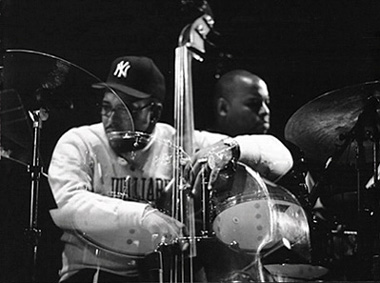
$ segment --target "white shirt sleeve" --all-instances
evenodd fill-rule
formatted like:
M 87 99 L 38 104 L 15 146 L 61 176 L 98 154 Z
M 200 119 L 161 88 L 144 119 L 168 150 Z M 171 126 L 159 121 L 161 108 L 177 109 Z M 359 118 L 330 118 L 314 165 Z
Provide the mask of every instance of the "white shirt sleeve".
M 235 138 L 239 145 L 241 153 L 239 160 L 249 166 L 265 178 L 272 181 L 277 181 L 291 169 L 293 165 L 293 159 L 290 152 L 280 140 L 270 135 L 242 135 Z
M 291 169 L 293 165 L 293 159 L 290 152 L 280 140 L 273 136 L 260 134 L 261 135 L 243 135 L 233 138 L 238 142 L 240 149 L 240 157 L 239 161 L 249 166 L 263 177 L 272 181 L 277 181 Z M 195 131 L 195 137 L 196 143 L 198 148 L 206 147 L 228 137 L 225 135 L 203 131 Z
M 102 195 L 92 192 L 93 172 L 90 150 L 80 137 L 71 130 L 59 140 L 54 151 L 49 169 L 49 182 L 58 207 L 59 208 L 51 210 L 51 215 L 56 225 L 63 229 L 77 229 L 84 232 L 95 232 L 99 230 L 103 233 L 107 231 L 111 232 L 116 231 L 120 232 L 124 229 L 140 228 L 142 216 L 147 204 L 121 200 Z

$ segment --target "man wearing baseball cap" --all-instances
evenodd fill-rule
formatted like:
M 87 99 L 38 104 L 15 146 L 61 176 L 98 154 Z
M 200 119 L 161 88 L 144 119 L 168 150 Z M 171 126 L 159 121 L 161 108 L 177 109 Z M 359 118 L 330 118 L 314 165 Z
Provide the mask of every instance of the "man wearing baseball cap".
M 113 62 L 106 82 L 92 85 L 104 92 L 101 114 L 103 122 L 71 129 L 62 136 L 55 147 L 49 169 L 49 182 L 58 207 L 50 212 L 57 226 L 63 229 L 62 240 L 64 244 L 60 274 L 60 282 L 145 282 L 151 280 L 140 272 L 142 258 L 153 252 L 162 244 L 175 244 L 183 235 L 184 225 L 177 220 L 157 210 L 155 205 L 171 182 L 173 175 L 173 143 L 176 133 L 174 128 L 170 125 L 158 122 L 161 114 L 165 91 L 164 77 L 150 58 L 127 56 L 118 58 Z M 277 179 L 285 174 L 292 166 L 292 157 L 284 145 L 274 137 L 264 135 L 238 136 L 231 140 L 228 136 L 206 132 L 194 131 L 194 147 L 197 153 L 192 157 L 195 164 L 216 151 L 232 151 L 231 155 L 271 180 Z
M 132 115 L 135 130 L 142 132 L 151 133 L 156 123 L 160 117 L 162 108 L 162 103 L 165 97 L 165 81 L 162 74 L 150 58 L 143 57 L 125 56 L 117 59 L 113 62 L 106 83 L 101 83 L 93 85 L 94 88 L 101 88 L 107 90 L 111 89 L 118 95 L 114 99 L 118 99 L 127 106 Z M 107 98 L 103 103 L 103 111 L 108 111 Z

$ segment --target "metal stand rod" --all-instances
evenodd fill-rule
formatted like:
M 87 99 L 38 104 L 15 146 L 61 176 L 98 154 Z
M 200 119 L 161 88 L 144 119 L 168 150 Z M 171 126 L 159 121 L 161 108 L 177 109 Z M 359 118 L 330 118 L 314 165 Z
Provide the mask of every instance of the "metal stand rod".
M 358 258 L 362 265 L 360 269 L 363 276 L 362 280 L 373 280 L 379 278 L 379 268 L 375 267 L 378 263 L 379 251 L 377 250 L 378 240 L 378 229 L 377 225 L 379 221 L 378 217 L 376 199 L 372 198 L 370 192 L 367 191 L 363 182 L 362 173 L 366 162 L 365 155 L 364 141 L 369 138 L 367 129 L 373 129 L 372 140 L 374 144 L 373 149 L 373 162 L 374 182 L 377 183 L 378 177 L 378 160 L 377 156 L 378 152 L 379 142 L 377 127 L 377 107 L 379 102 L 375 96 L 371 96 L 368 100 L 365 108 L 358 118 L 355 133 L 355 139 L 357 143 L 357 163 L 356 167 L 357 173 L 357 200 L 358 226 Z
M 380 135 L 378 127 L 379 123 L 379 119 L 377 111 L 377 107 L 379 104 L 378 98 L 376 98 L 375 103 L 376 106 L 372 109 L 370 121 L 371 121 L 371 126 L 373 130 L 372 136 L 373 144 L 373 170 L 374 178 L 375 202 L 374 209 L 375 207 L 374 216 L 375 216 L 374 223 L 375 230 L 374 243 L 372 258 L 372 268 L 373 280 L 380 281 L 380 232 L 379 227 L 380 221 L 379 212 L 380 214 L 379 204 L 380 206 L 379 197 L 379 169 L 378 171 L 379 163 L 380 137 Z
M 365 188 L 362 174 L 365 167 L 366 160 L 364 142 L 369 139 L 367 129 L 371 128 L 373 131 L 371 140 L 373 143 L 373 162 L 374 184 L 373 188 L 379 189 L 378 185 L 379 181 L 378 173 L 379 159 L 378 161 L 379 145 L 379 132 L 377 127 L 379 118 L 377 116 L 377 109 L 379 102 L 377 96 L 372 96 L 368 98 L 363 110 L 353 128 L 347 134 L 342 135 L 344 142 L 340 147 L 327 161 L 320 181 L 315 185 L 310 194 L 310 202 L 314 205 L 317 199 L 321 194 L 320 190 L 325 184 L 327 176 L 336 160 L 338 160 L 351 143 L 355 141 L 357 145 L 356 158 L 356 181 L 357 203 L 358 227 L 357 231 L 358 245 L 358 261 L 361 265 L 358 269 L 360 273 L 360 279 L 367 280 L 380 279 L 380 249 L 378 225 L 380 223 L 378 203 L 373 203 L 377 201 L 377 194 L 375 194 L 376 199 L 369 197 L 369 193 Z
M 39 239 L 41 235 L 41 231 L 38 227 L 38 204 L 39 196 L 40 180 L 42 171 L 42 167 L 40 164 L 40 156 L 39 152 L 40 148 L 40 137 L 42 125 L 43 117 L 43 111 L 42 109 L 31 112 L 29 110 L 29 115 L 33 122 L 33 152 L 31 165 L 27 168 L 30 174 L 30 190 L 30 204 L 29 227 L 25 230 L 25 234 L 27 239 L 27 243 L 30 248 L 30 252 L 31 262 L 29 266 L 29 271 L 31 282 L 36 282 L 37 268 L 37 261 L 38 245 Z

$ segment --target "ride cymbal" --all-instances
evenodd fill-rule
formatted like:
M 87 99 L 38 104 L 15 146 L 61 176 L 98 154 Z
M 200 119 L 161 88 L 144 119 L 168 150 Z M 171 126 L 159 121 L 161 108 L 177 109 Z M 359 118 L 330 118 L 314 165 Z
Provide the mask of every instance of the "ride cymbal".
M 366 110 L 376 109 L 377 101 L 380 97 L 380 81 L 373 81 L 332 91 L 324 94 L 314 99 L 303 106 L 294 113 L 288 121 L 285 128 L 285 139 L 296 145 L 305 153 L 305 157 L 317 161 L 325 162 L 333 155 L 338 163 L 349 164 L 354 162 L 356 157 L 356 144 L 350 141 L 356 140 L 357 132 L 352 132 L 358 121 L 359 115 Z M 365 150 L 366 161 L 371 161 L 372 141 L 368 139 L 364 139 L 363 145 Z
M 100 107 L 103 94 L 91 86 L 96 83 L 103 83 L 100 79 L 88 71 L 68 61 L 52 55 L 32 50 L 10 49 L 4 53 L 3 87 L 0 92 L 1 104 L 0 118 L 1 122 L 0 156 L 25 165 L 30 165 L 33 146 L 33 113 L 38 110 L 42 121 L 41 132 L 41 143 L 39 149 L 43 166 L 47 167 L 53 149 L 59 137 L 70 128 L 101 122 Z M 130 126 L 129 130 L 134 131 L 132 116 L 128 110 Z M 117 95 L 112 89 L 108 87 L 108 91 Z

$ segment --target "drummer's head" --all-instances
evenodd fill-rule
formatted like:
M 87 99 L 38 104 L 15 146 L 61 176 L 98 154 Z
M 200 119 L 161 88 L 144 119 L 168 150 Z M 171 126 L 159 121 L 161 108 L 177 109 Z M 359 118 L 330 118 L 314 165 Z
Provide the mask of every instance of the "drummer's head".
M 261 78 L 245 70 L 233 70 L 223 75 L 216 84 L 215 89 L 215 110 L 216 114 L 217 130 L 229 135 L 234 136 L 242 134 L 265 134 L 269 130 L 270 124 L 269 95 L 268 89 L 266 84 Z
M 161 115 L 162 105 L 165 95 L 165 80 L 163 75 L 151 59 L 143 57 L 124 56 L 113 61 L 106 83 L 99 83 L 92 86 L 96 88 L 101 88 L 105 90 L 102 106 L 102 119 L 106 132 L 117 131 L 130 131 L 132 127 L 130 117 L 132 117 L 135 131 L 149 133 L 153 131 L 156 124 Z M 128 110 L 124 107 L 127 106 Z

